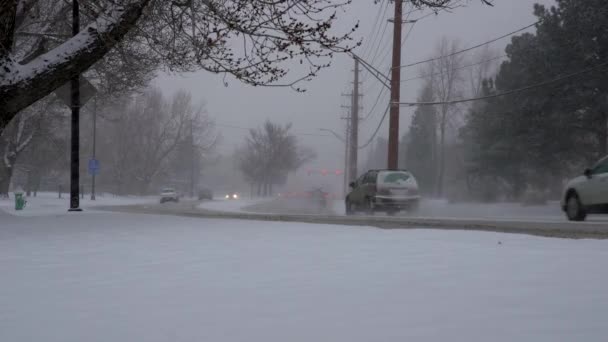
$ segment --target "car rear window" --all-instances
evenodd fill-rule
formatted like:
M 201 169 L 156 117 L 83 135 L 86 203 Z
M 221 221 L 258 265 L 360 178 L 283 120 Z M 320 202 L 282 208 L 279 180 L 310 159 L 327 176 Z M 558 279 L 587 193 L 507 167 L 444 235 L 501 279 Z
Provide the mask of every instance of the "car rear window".
M 388 184 L 401 185 L 405 184 L 411 176 L 410 173 L 403 171 L 383 171 L 378 174 L 378 183 L 384 184 Z

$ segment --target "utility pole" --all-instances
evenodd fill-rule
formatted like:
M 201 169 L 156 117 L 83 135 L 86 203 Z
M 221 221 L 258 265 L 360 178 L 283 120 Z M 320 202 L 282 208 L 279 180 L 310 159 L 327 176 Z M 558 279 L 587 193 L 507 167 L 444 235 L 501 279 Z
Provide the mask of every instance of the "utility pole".
M 71 159 L 70 195 L 70 206 L 69 211 L 79 212 L 83 210 L 80 208 L 79 191 L 80 184 L 79 169 L 79 123 L 80 101 L 80 75 L 77 75 L 72 78 L 71 83 Z M 79 32 L 79 7 L 78 0 L 73 0 L 72 13 L 72 33 L 75 37 Z
M 344 197 L 349 191 L 350 174 L 349 169 L 349 141 L 348 137 L 350 136 L 350 120 L 346 120 L 345 133 L 344 148 L 345 146 L 344 155 L 344 173 L 343 171 L 344 177 Z
M 351 124 L 350 147 L 350 173 L 352 180 L 356 179 L 358 175 L 357 169 L 358 159 L 358 150 L 359 112 L 359 60 L 355 58 L 354 81 L 352 99 L 351 115 L 350 120 Z
M 402 30 L 402 0 L 395 0 L 395 4 L 394 17 L 392 21 L 394 25 L 392 62 L 391 75 L 391 98 L 389 124 L 388 161 L 388 169 L 398 169 L 398 163 L 399 134 L 400 88 L 401 42 Z
M 347 169 L 349 182 L 356 180 L 358 175 L 357 173 L 358 153 L 359 146 L 358 142 L 359 124 L 360 119 L 359 115 L 359 111 L 361 108 L 359 100 L 362 95 L 359 92 L 359 87 L 360 83 L 359 78 L 359 60 L 355 59 L 353 90 L 350 94 L 342 94 L 342 96 L 347 96 L 351 98 L 351 106 L 342 106 L 342 108 L 348 109 L 348 117 L 344 118 L 347 122 L 347 127 L 346 138 L 348 147 L 346 147 L 346 153 L 348 160 L 348 167 L 345 168 L 345 175 Z

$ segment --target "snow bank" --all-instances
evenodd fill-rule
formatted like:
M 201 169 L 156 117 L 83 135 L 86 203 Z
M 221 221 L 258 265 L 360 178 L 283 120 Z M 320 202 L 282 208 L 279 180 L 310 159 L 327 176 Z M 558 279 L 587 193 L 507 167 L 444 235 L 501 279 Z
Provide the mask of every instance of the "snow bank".
M 198 219 L 164 216 L 95 213 L 52 217 L 10 218 L 0 226 L 0 341 L 43 341 L 47 342 L 98 341 L 291 341 L 295 342 L 326 341 L 362 342 L 377 341 L 483 341 L 504 342 L 605 341 L 608 334 L 608 299 L 608 241 L 548 239 L 519 235 L 468 232 L 384 230 L 316 225 Z

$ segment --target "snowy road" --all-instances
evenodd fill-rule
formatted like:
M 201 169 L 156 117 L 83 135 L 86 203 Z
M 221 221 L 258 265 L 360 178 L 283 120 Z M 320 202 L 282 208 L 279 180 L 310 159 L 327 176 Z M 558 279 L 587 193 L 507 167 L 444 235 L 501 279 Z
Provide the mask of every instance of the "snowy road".
M 43 341 L 47 342 L 96 341 L 422 341 L 605 341 L 608 331 L 605 319 L 608 315 L 608 241 L 551 239 L 494 233 L 411 230 L 384 230 L 340 226 L 202 219 L 180 217 L 108 213 L 91 213 L 84 215 L 21 217 L 0 217 L 0 341 Z

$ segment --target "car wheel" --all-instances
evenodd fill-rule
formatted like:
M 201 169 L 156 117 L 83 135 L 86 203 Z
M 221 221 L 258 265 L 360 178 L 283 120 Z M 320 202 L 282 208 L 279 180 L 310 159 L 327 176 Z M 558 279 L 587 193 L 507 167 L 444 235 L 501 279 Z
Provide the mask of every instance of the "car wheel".
M 566 203 L 566 215 L 570 221 L 584 221 L 587 215 L 585 210 L 577 194 L 572 192 L 567 198 Z

